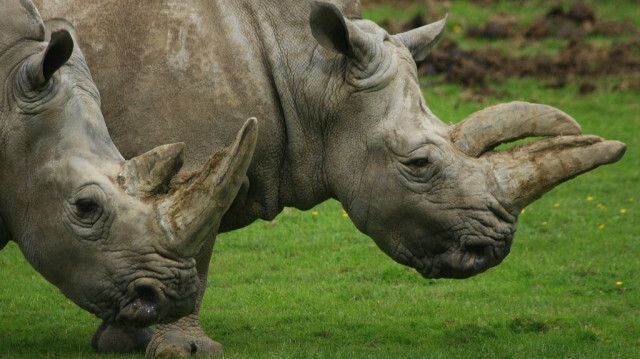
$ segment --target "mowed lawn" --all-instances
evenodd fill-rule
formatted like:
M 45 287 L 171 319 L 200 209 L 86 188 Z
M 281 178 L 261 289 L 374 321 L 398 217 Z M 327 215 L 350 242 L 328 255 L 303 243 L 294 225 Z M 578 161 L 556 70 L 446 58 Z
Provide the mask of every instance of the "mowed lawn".
M 598 169 L 561 185 L 524 210 L 510 255 L 500 265 L 480 275 L 464 280 L 427 280 L 385 256 L 371 240 L 356 230 L 337 201 L 328 201 L 309 211 L 287 209 L 272 222 L 258 222 L 247 228 L 219 236 L 211 266 L 209 284 L 201 315 L 204 329 L 225 346 L 228 358 L 640 358 L 640 100 L 638 89 L 612 90 L 624 78 L 614 76 L 592 79 L 598 90 L 580 96 L 578 79 L 561 88 L 546 87 L 547 79 L 522 78 L 489 84 L 501 97 L 488 97 L 481 103 L 466 102 L 461 85 L 443 84 L 424 88 L 429 107 L 445 122 L 458 122 L 476 110 L 496 103 L 517 100 L 545 103 L 562 109 L 581 123 L 584 132 L 627 143 L 627 155 L 618 163 Z M 88 343 L 100 321 L 73 304 L 31 268 L 13 243 L 0 252 L 0 358 L 141 358 L 142 354 L 124 356 L 95 354 Z M 457 36 L 453 27 L 481 23 L 496 10 L 532 17 L 543 14 L 547 6 L 533 6 L 543 2 L 527 1 L 528 6 L 515 6 L 506 1 L 483 7 L 456 1 L 450 12 L 449 36 Z M 640 19 L 639 6 L 629 0 L 596 7 L 598 13 L 613 19 Z M 403 19 L 423 10 L 418 5 L 401 11 L 387 7 L 371 7 L 364 15 L 379 20 L 389 16 Z

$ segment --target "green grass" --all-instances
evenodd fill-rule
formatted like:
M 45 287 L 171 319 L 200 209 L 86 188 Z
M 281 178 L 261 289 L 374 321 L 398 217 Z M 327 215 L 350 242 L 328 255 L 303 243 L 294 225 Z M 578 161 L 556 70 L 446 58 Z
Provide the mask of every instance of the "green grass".
M 522 215 L 511 254 L 496 268 L 467 280 L 425 280 L 413 271 L 388 259 L 367 237 L 357 232 L 335 200 L 326 202 L 309 212 L 286 209 L 274 222 L 258 222 L 247 228 L 219 236 L 211 266 L 209 289 L 203 307 L 202 320 L 205 330 L 226 346 L 227 358 L 636 358 L 640 352 L 640 157 L 640 107 L 638 92 L 611 92 L 611 83 L 617 79 L 597 79 L 600 90 L 582 97 L 574 86 L 554 90 L 533 79 L 508 80 L 494 87 L 507 94 L 501 98 L 489 98 L 482 104 L 463 102 L 459 85 L 444 85 L 424 90 L 430 109 L 446 122 L 457 122 L 475 111 L 495 103 L 516 100 L 534 101 L 553 105 L 569 113 L 580 122 L 585 132 L 628 143 L 628 152 L 618 164 L 605 166 L 562 185 L 528 207 Z M 88 344 L 99 321 L 73 304 L 31 269 L 13 243 L 0 253 L 0 358 L 139 358 L 143 356 L 96 355 Z M 473 12 L 457 2 L 450 16 L 457 17 L 457 11 Z

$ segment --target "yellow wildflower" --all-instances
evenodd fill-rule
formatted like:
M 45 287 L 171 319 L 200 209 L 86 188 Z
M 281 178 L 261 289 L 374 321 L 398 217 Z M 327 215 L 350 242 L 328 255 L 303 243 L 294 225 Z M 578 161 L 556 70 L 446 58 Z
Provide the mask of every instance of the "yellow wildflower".
M 461 27 L 459 25 L 455 25 L 453 28 L 453 32 L 455 33 L 459 33 L 461 31 Z
M 522 209 L 521 212 L 521 214 L 524 214 L 525 213 L 525 209 Z
M 347 215 L 346 211 L 343 211 L 343 212 L 342 216 L 346 218 L 347 216 L 348 218 L 348 213 Z
M 317 211 L 313 211 L 312 214 L 313 215 L 315 216 L 319 214 L 318 213 Z
M 605 227 L 605 225 L 604 224 L 600 224 L 598 227 L 598 229 L 604 229 Z
M 617 281 L 616 284 L 617 285 L 619 286 L 623 284 L 623 282 L 621 281 Z
M 555 203 L 554 206 L 554 208 L 556 208 L 560 207 L 560 204 L 559 203 Z
M 548 223 L 549 222 L 545 221 L 541 223 L 542 226 L 546 226 Z
M 595 198 L 592 196 L 588 196 L 587 198 L 587 202 L 588 200 L 589 202 L 593 200 Z
M 598 203 L 597 207 L 600 209 L 604 209 L 605 205 L 604 207 L 604 204 L 600 203 Z
M 623 208 L 623 209 L 620 210 L 621 215 L 622 214 L 624 214 L 628 211 L 627 210 Z

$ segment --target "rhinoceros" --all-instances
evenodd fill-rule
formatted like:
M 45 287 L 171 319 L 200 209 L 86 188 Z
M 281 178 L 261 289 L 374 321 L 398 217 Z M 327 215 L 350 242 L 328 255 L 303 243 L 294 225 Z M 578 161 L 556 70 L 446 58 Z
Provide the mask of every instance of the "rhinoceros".
M 549 106 L 519 102 L 498 105 L 482 110 L 456 125 L 445 124 L 427 107 L 419 85 L 415 61 L 424 59 L 444 31 L 446 19 L 393 36 L 373 22 L 361 19 L 358 1 L 323 2 L 299 0 L 161 0 L 150 2 L 115 0 L 58 0 L 40 2 L 46 17 L 66 16 L 79 29 L 97 84 L 103 95 L 103 109 L 112 138 L 124 154 L 131 156 L 163 142 L 185 141 L 188 145 L 186 168 L 194 168 L 207 159 L 205 154 L 228 144 L 246 116 L 256 116 L 260 126 L 258 143 L 240 191 L 221 222 L 220 231 L 232 231 L 258 219 L 271 220 L 287 205 L 304 210 L 330 198 L 338 199 L 355 225 L 395 261 L 414 268 L 426 278 L 463 278 L 478 274 L 500 263 L 509 253 L 521 209 L 555 186 L 593 168 L 619 160 L 625 151 L 625 144 L 583 134 L 578 123 L 567 114 Z M 183 355 L 221 352 L 222 347 L 203 333 L 197 312 L 169 325 L 158 325 L 146 355 Z M 205 280 L 214 241 L 212 233 L 197 257 L 198 274 Z M 499 144 L 534 136 L 548 137 L 501 151 L 494 150 Z
M 10 241 L 15 241 L 30 264 L 75 303 L 109 323 L 116 325 L 147 326 L 154 323 L 167 323 L 193 312 L 200 289 L 194 256 L 208 233 L 207 226 L 216 226 L 238 191 L 250 162 L 257 137 L 256 120 L 248 120 L 231 148 L 216 154 L 199 169 L 190 174 L 173 179 L 184 161 L 184 143 L 164 145 L 126 161 L 113 144 L 100 111 L 100 98 L 82 54 L 75 42 L 71 27 L 64 28 L 62 21 L 53 21 L 56 31 L 48 32 L 33 3 L 27 0 L 0 0 L 0 144 L 0 250 Z

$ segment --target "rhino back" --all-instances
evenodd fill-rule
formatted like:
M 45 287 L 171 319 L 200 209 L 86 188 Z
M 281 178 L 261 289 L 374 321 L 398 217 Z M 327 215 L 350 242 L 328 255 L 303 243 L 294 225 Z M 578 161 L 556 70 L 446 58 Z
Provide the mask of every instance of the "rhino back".
M 243 226 L 258 218 L 268 219 L 274 217 L 286 205 L 297 205 L 282 198 L 282 174 L 291 150 L 288 138 L 292 136 L 284 122 L 288 115 L 294 116 L 292 92 L 285 74 L 287 66 L 296 66 L 286 60 L 279 62 L 276 58 L 301 59 L 313 43 L 308 26 L 309 4 L 303 1 L 208 1 L 200 0 L 178 1 L 167 0 L 150 2 L 110 0 L 104 1 L 68 0 L 46 1 L 37 2 L 44 18 L 65 17 L 78 28 L 87 59 L 102 97 L 102 107 L 111 136 L 126 159 L 161 144 L 181 141 L 187 143 L 185 169 L 192 169 L 203 163 L 211 152 L 228 145 L 248 116 L 258 118 L 260 134 L 253 161 L 248 171 L 250 186 L 245 197 L 234 203 L 222 226 L 222 230 Z M 325 199 L 326 195 L 314 195 L 314 199 L 298 207 L 307 207 Z
M 248 39 L 233 27 L 243 27 L 237 20 L 229 18 L 219 4 L 202 1 L 158 1 L 150 2 L 128 1 L 41 1 L 40 7 L 44 17 L 66 17 L 78 28 L 88 61 L 102 96 L 102 104 L 111 134 L 125 156 L 130 157 L 162 143 L 184 141 L 188 143 L 187 166 L 191 168 L 205 160 L 208 153 L 229 143 L 248 116 L 273 118 L 273 94 L 269 92 L 268 80 L 264 75 L 265 70 L 260 61 L 256 61 L 257 49 L 247 45 Z M 259 102 L 255 106 L 246 101 Z

